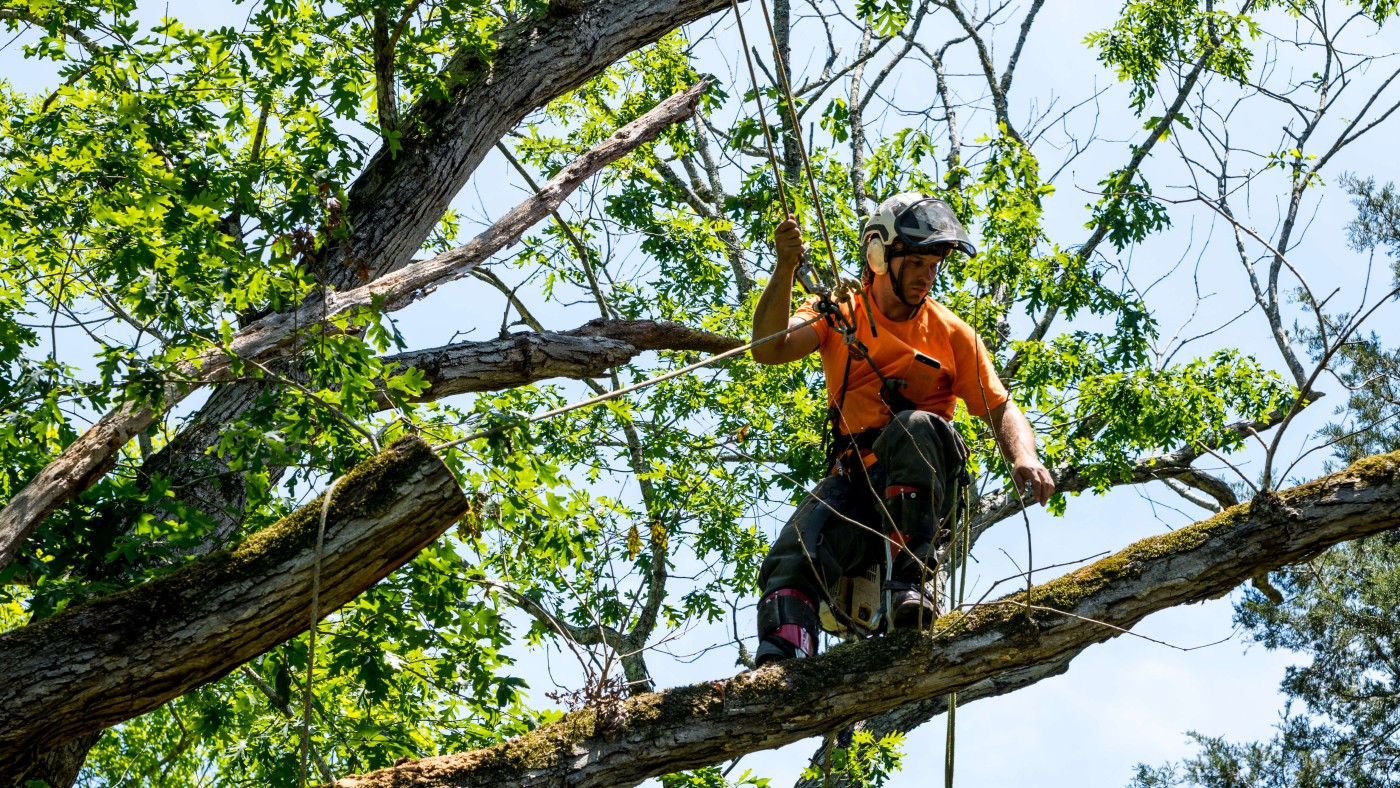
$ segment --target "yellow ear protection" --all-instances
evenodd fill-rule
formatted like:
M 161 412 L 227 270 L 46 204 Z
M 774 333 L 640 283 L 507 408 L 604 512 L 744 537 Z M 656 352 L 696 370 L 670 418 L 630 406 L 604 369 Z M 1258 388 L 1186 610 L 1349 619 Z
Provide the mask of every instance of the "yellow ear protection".
M 873 230 L 866 233 L 862 239 L 861 248 L 861 253 L 866 266 L 876 274 L 887 274 L 889 269 L 889 258 L 886 244 L 877 230 Z

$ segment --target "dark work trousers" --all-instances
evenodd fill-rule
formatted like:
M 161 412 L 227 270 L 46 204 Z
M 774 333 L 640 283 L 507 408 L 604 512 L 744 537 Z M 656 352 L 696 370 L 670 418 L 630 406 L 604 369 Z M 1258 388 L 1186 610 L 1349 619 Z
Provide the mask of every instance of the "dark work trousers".
M 921 411 L 906 411 L 896 416 L 883 430 L 872 447 L 878 462 L 867 470 L 859 466 L 824 478 L 808 495 L 779 534 L 761 568 L 759 580 L 764 596 L 783 588 L 797 589 L 814 600 L 829 598 L 841 576 L 859 576 L 884 557 L 885 526 L 882 511 L 886 486 L 903 485 L 932 491 L 930 502 L 936 516 L 921 519 L 925 526 L 916 533 L 905 533 L 907 545 L 897 553 L 893 576 L 901 582 L 920 583 L 933 577 L 935 549 L 938 543 L 937 525 L 953 510 L 966 453 L 962 443 L 950 425 L 939 416 Z

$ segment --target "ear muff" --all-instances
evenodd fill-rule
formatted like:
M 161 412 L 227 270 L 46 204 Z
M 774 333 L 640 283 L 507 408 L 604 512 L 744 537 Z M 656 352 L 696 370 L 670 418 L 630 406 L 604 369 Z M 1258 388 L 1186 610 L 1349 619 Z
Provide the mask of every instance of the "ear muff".
M 886 245 L 877 232 L 870 232 L 862 241 L 862 255 L 866 266 L 876 274 L 888 274 L 889 262 Z

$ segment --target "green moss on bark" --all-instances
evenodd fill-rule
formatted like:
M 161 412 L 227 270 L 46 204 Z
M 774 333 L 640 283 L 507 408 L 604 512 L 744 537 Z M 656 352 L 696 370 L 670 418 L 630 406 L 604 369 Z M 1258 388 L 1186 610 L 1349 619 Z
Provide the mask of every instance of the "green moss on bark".
M 267 572 L 296 553 L 313 548 L 319 526 L 323 496 L 285 518 L 252 535 L 234 547 L 206 555 L 169 574 L 134 587 L 66 608 L 49 619 L 0 635 L 0 649 L 42 649 L 47 644 L 82 644 L 99 631 L 104 638 L 104 651 L 119 652 L 125 644 L 112 643 L 112 637 L 129 638 L 144 632 L 155 622 L 188 606 L 190 599 L 216 588 Z M 386 493 L 405 481 L 433 452 L 421 439 L 408 435 L 349 471 L 339 484 L 326 519 L 330 522 L 359 510 L 373 516 L 380 514 L 394 502 Z

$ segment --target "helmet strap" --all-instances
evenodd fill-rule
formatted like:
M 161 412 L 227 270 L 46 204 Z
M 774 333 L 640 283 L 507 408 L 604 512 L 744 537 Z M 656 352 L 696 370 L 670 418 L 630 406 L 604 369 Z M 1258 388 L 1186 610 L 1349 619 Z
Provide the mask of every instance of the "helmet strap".
M 908 252 L 902 249 L 897 251 L 887 251 L 888 269 L 891 283 L 896 299 L 906 306 L 912 309 L 918 309 L 923 299 L 911 303 L 906 298 L 903 292 L 903 278 L 905 271 L 902 261 L 897 274 L 895 272 L 894 262 L 895 258 L 903 258 Z

